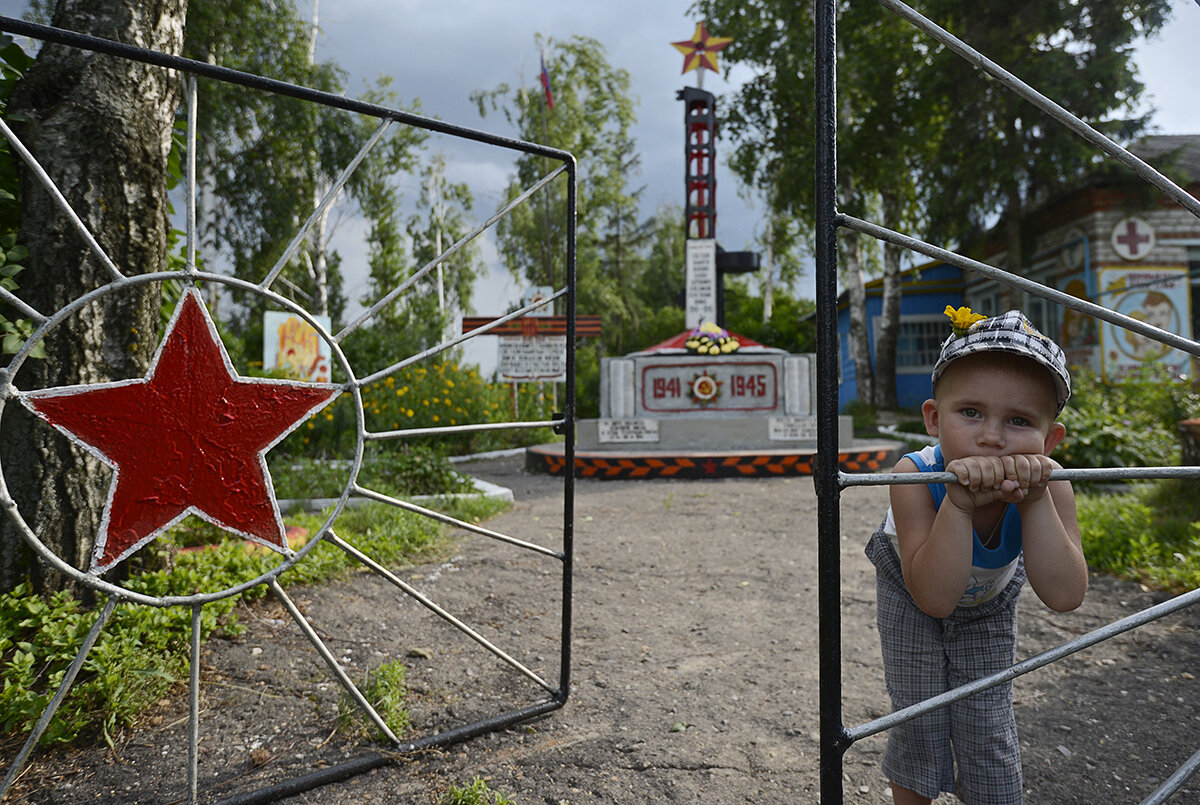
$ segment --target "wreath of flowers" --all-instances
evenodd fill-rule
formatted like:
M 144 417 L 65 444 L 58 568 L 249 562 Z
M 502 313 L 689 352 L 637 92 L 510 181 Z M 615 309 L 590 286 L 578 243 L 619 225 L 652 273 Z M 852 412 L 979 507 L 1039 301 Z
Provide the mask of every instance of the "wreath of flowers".
M 688 395 L 692 402 L 703 407 L 716 402 L 719 399 L 723 383 L 705 370 L 694 376 L 688 385 Z
M 690 352 L 702 355 L 713 355 L 728 354 L 736 351 L 741 347 L 738 339 L 726 330 L 711 322 L 706 322 L 690 332 L 685 344 L 686 349 Z

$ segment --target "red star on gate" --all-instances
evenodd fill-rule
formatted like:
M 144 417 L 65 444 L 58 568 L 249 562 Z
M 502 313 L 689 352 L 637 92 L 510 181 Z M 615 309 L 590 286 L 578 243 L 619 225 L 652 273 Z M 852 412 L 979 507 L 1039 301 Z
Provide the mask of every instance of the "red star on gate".
M 285 553 L 288 549 L 283 525 L 265 461 L 265 452 L 308 417 L 336 397 L 340 389 L 330 385 L 241 377 L 236 373 L 195 290 L 185 293 L 145 379 L 25 392 L 21 399 L 32 411 L 113 467 L 113 478 L 96 541 L 90 572 L 102 572 L 136 551 L 191 512 L 219 526 Z
M 684 63 L 682 73 L 698 69 L 708 69 L 719 73 L 718 60 L 718 53 L 732 41 L 732 37 L 715 37 L 710 35 L 704 23 L 700 21 L 697 25 L 692 39 L 671 43 L 675 48 L 684 54 Z

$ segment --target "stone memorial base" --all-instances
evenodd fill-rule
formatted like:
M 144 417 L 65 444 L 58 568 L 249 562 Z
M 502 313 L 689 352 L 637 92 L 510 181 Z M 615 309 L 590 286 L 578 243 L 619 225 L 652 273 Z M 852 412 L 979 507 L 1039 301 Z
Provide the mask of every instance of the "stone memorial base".
M 749 449 L 655 449 L 645 445 L 626 445 L 619 449 L 585 448 L 577 444 L 574 463 L 576 477 L 601 479 L 704 478 L 801 476 L 812 474 L 816 446 Z M 890 469 L 903 453 L 901 442 L 854 440 L 839 448 L 839 465 L 843 472 L 871 472 Z M 550 443 L 526 448 L 525 470 L 561 475 L 566 473 L 565 445 L 561 443 Z
M 702 328 L 681 334 L 650 348 L 618 358 L 601 358 L 599 419 L 578 420 L 576 427 L 575 473 L 582 478 L 701 478 L 810 475 L 817 442 L 817 423 L 812 402 L 815 397 L 814 354 L 791 354 L 721 330 L 716 333 Z M 890 468 L 900 455 L 900 442 L 858 442 L 853 439 L 852 417 L 838 417 L 839 460 L 844 471 L 859 472 Z M 545 444 L 526 449 L 526 469 L 562 475 L 567 470 L 563 444 Z

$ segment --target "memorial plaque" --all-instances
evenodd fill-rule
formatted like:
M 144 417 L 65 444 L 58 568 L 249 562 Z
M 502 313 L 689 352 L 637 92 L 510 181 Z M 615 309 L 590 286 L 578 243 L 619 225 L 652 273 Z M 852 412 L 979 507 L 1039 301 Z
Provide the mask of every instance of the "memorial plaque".
M 649 419 L 601 419 L 597 421 L 598 427 L 598 442 L 603 443 L 636 443 L 659 442 L 659 424 L 657 420 Z
M 685 322 L 688 328 L 698 327 L 706 322 L 715 322 L 717 315 L 717 290 L 716 241 L 712 239 L 691 239 L 686 242 L 686 307 Z
M 773 441 L 817 441 L 817 417 L 769 417 L 769 439 Z
M 643 366 L 640 386 L 642 410 L 648 413 L 661 413 L 703 411 L 773 411 L 778 405 L 778 374 L 775 364 L 765 361 L 656 363 Z
M 564 382 L 566 369 L 566 336 L 542 336 L 520 337 L 505 336 L 499 339 L 499 374 L 506 381 L 547 381 Z

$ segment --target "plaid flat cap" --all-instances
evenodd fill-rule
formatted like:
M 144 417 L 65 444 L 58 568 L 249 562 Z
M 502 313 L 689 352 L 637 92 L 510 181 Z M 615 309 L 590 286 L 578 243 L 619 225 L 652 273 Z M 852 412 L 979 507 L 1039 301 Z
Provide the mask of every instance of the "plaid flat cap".
M 1041 364 L 1050 372 L 1056 387 L 1058 412 L 1061 412 L 1071 394 L 1071 383 L 1064 352 L 1058 345 L 1037 330 L 1021 312 L 1011 310 L 1001 315 L 983 319 L 970 326 L 964 335 L 950 337 L 942 345 L 941 353 L 932 373 L 932 380 L 934 384 L 952 361 L 967 355 L 989 351 L 1003 351 L 1027 357 Z

